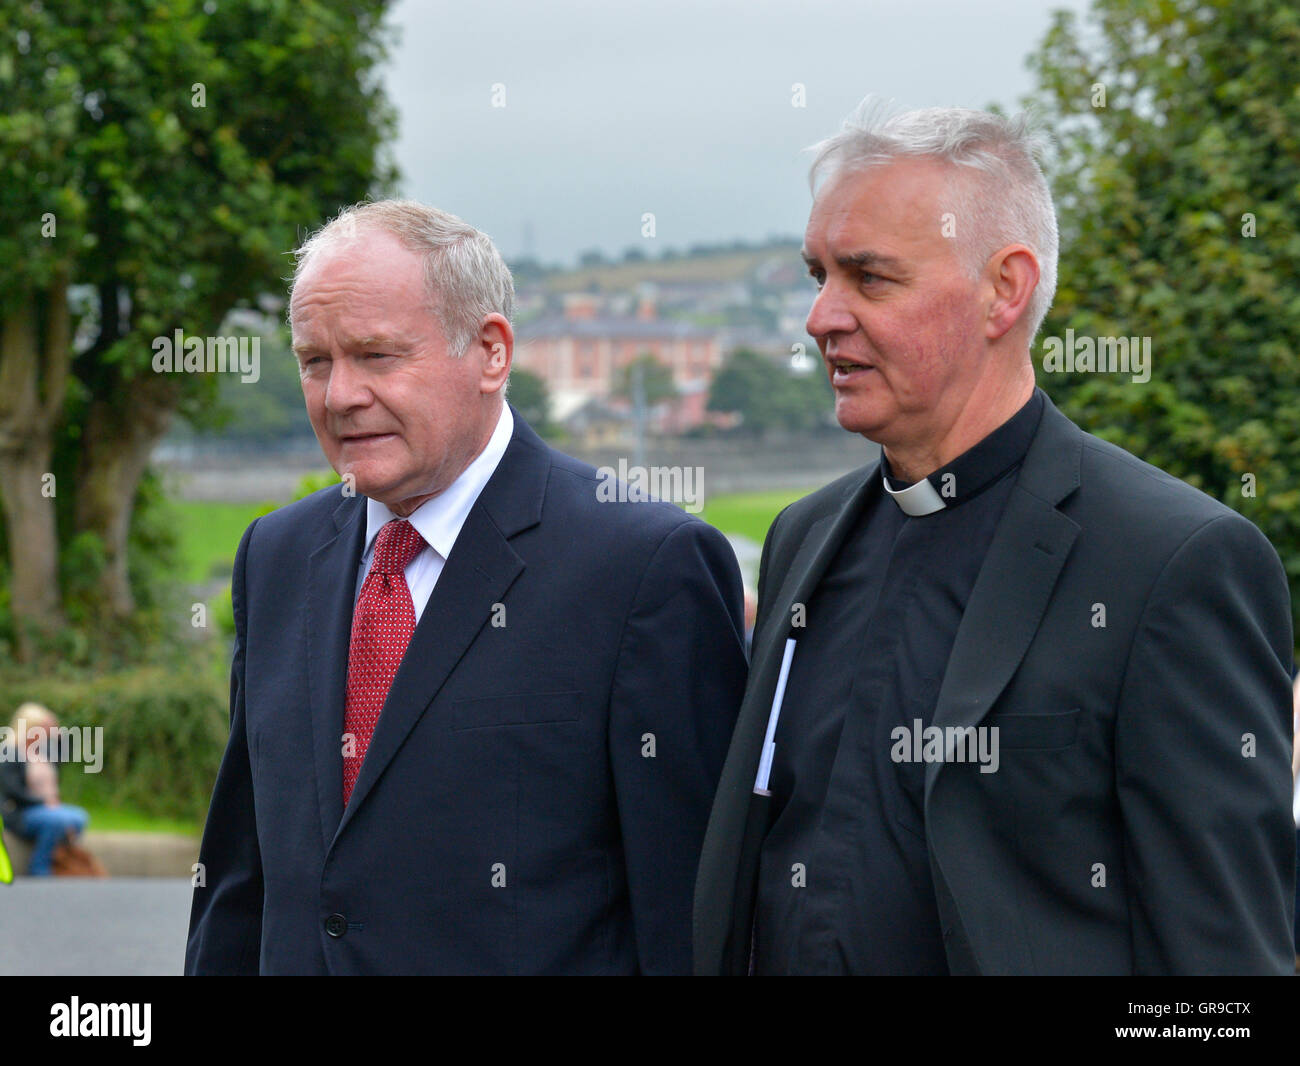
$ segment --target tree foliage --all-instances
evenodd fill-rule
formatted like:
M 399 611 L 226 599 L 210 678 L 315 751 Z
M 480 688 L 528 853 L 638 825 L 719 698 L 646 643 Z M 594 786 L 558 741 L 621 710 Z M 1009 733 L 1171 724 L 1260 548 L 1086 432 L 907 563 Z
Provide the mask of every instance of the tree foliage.
M 537 374 L 519 367 L 511 369 L 508 386 L 508 400 L 515 407 L 526 422 L 540 435 L 546 435 L 552 431 L 549 389 L 544 378 Z
M 774 429 L 801 430 L 815 428 L 825 423 L 831 409 L 829 384 L 818 362 L 807 372 L 795 372 L 786 362 L 779 362 L 750 349 L 738 348 L 713 379 L 708 406 L 709 411 L 740 414 L 742 431 L 758 434 Z
M 648 351 L 639 354 L 617 370 L 612 392 L 615 397 L 636 401 L 637 375 L 640 375 L 640 387 L 643 399 L 647 407 L 653 407 L 676 397 L 678 393 L 670 368 L 664 364 L 652 353 Z
M 1296 228 L 1300 186 L 1300 9 L 1268 0 L 1094 0 L 1086 27 L 1069 12 L 1058 12 L 1042 46 L 1028 61 L 1039 86 L 1032 99 L 1060 144 L 1051 168 L 1062 234 L 1058 294 L 1043 335 L 1063 337 L 1066 329 L 1096 337 L 1151 337 L 1151 379 L 1142 384 L 1120 374 L 1042 374 L 1043 387 L 1080 424 L 1194 485 L 1255 521 L 1283 558 L 1293 589 L 1300 580 L 1300 432 L 1300 234 Z
M 13 575 L 29 575 L 11 603 L 21 645 L 26 622 L 48 632 L 62 620 L 59 603 L 39 602 L 38 590 L 59 588 L 56 561 L 33 546 L 54 539 L 61 551 L 92 538 L 98 546 L 79 557 L 96 561 L 99 614 L 106 619 L 128 618 L 135 606 L 128 561 L 132 509 L 151 450 L 177 413 L 202 421 L 217 391 L 212 375 L 154 372 L 155 338 L 218 336 L 229 311 L 283 292 L 287 249 L 341 206 L 388 188 L 393 174 L 380 155 L 394 122 L 376 73 L 386 49 L 383 0 L 263 0 L 240 4 L 169 0 L 63 0 L 59 3 L 10 3 L 0 8 L 0 68 L 0 378 L 7 394 L 38 402 L 0 402 L 0 476 Z M 59 456 L 58 491 L 73 498 L 68 518 L 52 526 L 54 506 L 32 481 Z

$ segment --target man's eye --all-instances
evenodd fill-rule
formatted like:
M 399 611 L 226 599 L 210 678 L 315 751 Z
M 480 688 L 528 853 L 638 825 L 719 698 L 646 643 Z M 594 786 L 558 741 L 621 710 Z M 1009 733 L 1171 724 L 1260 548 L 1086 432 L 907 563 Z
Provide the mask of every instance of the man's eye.
M 861 274 L 861 280 L 863 284 L 868 284 L 874 281 L 885 280 L 880 276 L 867 271 L 863 271 Z
M 818 289 L 822 288 L 825 281 L 825 277 L 823 273 L 814 271 L 810 271 L 810 276 Z
M 366 358 L 373 358 L 377 359 L 389 357 L 391 353 L 381 352 L 365 352 Z

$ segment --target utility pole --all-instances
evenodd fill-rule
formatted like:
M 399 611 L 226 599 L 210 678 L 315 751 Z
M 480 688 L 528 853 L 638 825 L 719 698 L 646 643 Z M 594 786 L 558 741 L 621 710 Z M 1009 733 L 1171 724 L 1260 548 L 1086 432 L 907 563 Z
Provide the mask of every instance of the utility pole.
M 635 466 L 645 469 L 645 441 L 647 416 L 644 375 L 645 371 L 644 361 L 638 358 L 632 367 L 632 397 L 635 431 Z

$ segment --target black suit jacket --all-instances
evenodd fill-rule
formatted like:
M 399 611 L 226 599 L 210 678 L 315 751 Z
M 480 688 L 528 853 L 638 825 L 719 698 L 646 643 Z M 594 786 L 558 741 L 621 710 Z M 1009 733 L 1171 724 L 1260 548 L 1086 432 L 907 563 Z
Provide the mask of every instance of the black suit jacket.
M 459 534 L 395 678 L 346 811 L 342 803 L 342 732 L 349 635 L 365 524 L 365 500 L 329 488 L 255 521 L 238 547 L 232 590 L 237 636 L 232 673 L 231 729 L 201 846 L 206 884 L 194 890 L 186 973 L 690 973 L 690 900 L 700 843 L 745 680 L 740 578 L 734 555 L 720 533 L 670 504 L 598 502 L 596 471 L 547 447 L 516 413 L 513 439 Z
M 1000 769 L 986 775 L 973 762 L 927 764 L 924 829 L 950 970 L 956 974 L 1290 972 L 1296 842 L 1289 809 L 1291 619 L 1287 584 L 1278 556 L 1253 524 L 1202 493 L 1075 427 L 1049 401 L 965 610 L 933 715 L 937 726 L 998 726 Z M 749 966 L 757 855 L 766 829 L 766 800 L 751 793 L 778 670 L 796 603 L 806 603 L 853 522 L 875 465 L 850 475 L 789 507 L 775 522 L 765 542 L 751 678 L 707 833 L 695 895 L 696 972 L 744 974 Z

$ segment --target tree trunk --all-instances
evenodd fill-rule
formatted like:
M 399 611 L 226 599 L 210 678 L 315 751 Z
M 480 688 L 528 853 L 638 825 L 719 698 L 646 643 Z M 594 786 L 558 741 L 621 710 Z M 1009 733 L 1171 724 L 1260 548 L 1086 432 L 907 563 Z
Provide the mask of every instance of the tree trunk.
M 78 532 L 91 531 L 99 537 L 105 554 L 105 566 L 100 578 L 100 601 L 102 610 L 111 618 L 124 619 L 135 610 L 128 569 L 128 540 L 136 492 L 154 446 L 167 431 L 179 394 L 171 381 L 147 376 L 135 382 L 128 397 L 98 398 L 91 402 L 83 429 L 77 484 L 75 523 Z
M 35 637 L 55 632 L 63 624 L 58 579 L 58 543 L 54 496 L 59 487 L 52 481 L 53 434 L 62 414 L 71 346 L 66 276 L 60 276 L 39 300 L 30 294 L 5 314 L 0 331 L 0 480 L 11 573 L 11 606 L 20 660 L 31 657 Z

